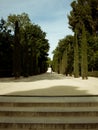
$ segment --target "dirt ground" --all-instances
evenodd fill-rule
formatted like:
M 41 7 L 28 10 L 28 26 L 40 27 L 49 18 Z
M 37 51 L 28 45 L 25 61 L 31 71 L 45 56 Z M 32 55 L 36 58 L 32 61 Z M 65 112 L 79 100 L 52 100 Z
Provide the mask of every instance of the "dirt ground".
M 0 95 L 31 95 L 43 96 L 41 95 L 49 96 L 54 95 L 58 96 L 65 95 L 97 95 L 98 93 L 98 78 L 90 77 L 88 77 L 88 80 L 82 80 L 81 76 L 80 78 L 69 77 L 71 76 L 69 76 L 67 77 L 63 75 L 54 73 L 44 73 L 46 74 L 36 75 L 38 76 L 33 76 L 26 78 L 20 77 L 19 79 L 9 78 L 0 78 Z

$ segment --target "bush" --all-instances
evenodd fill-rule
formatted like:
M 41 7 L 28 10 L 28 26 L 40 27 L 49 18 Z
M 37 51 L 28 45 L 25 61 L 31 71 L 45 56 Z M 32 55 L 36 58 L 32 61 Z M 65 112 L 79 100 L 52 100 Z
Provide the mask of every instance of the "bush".
M 93 72 L 88 72 L 88 76 L 94 77 L 98 77 L 98 71 L 91 71 Z

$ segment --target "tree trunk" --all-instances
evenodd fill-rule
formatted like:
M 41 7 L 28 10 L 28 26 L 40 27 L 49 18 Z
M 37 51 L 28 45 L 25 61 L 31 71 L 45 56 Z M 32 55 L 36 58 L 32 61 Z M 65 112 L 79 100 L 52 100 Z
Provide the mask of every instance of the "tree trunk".
M 79 54 L 78 49 L 79 51 L 78 46 L 77 33 L 77 31 L 75 31 L 75 35 L 74 46 L 74 77 L 77 78 L 79 77 Z
M 88 79 L 88 75 L 87 72 L 88 74 L 88 69 L 87 56 L 87 46 L 86 33 L 84 25 L 83 26 L 82 31 L 82 35 L 81 48 L 81 73 L 82 79 Z
M 67 49 L 63 52 L 62 61 L 62 74 L 66 74 L 68 64 L 67 61 Z
M 19 35 L 19 30 L 18 21 L 16 21 L 15 24 L 15 36 L 14 49 L 13 63 L 13 71 L 15 78 L 19 78 L 21 74 L 21 51 L 20 42 L 19 38 L 20 40 Z

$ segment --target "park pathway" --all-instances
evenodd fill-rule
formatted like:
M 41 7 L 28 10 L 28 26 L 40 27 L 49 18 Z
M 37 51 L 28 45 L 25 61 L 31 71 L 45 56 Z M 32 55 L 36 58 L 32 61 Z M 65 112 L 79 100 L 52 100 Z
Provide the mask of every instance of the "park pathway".
M 96 78 L 89 77 L 89 79 L 87 80 L 83 80 L 80 78 L 77 79 L 73 77 L 68 77 L 54 73 L 50 74 L 51 73 L 48 73 L 40 75 L 26 78 L 21 78 L 16 80 L 13 78 L 6 78 L 0 79 L 0 130 L 98 130 L 98 96 L 96 95 L 98 91 L 98 79 Z
M 33 76 L 26 78 L 20 77 L 22 78 L 15 80 L 17 79 L 11 78 L 0 78 L 0 95 L 29 95 L 33 96 L 34 95 L 41 96 L 45 95 L 46 96 L 50 96 L 57 95 L 55 96 L 68 95 L 97 95 L 98 93 L 98 78 L 89 77 L 88 80 L 82 80 L 80 76 L 80 78 L 68 77 L 65 76 L 60 74 L 52 73 L 44 73 L 46 74 L 36 75 L 38 76 Z

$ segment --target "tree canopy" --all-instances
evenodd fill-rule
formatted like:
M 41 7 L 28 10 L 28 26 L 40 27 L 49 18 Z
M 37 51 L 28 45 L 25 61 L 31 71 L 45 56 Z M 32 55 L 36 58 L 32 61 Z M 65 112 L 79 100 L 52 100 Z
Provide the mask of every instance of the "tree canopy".
M 73 73 L 76 78 L 80 76 L 78 75 L 81 75 L 83 79 L 87 79 L 88 73 L 88 71 L 94 71 L 98 70 L 98 0 L 74 0 L 71 4 L 72 11 L 71 9 L 69 16 L 68 14 L 69 24 L 69 28 L 74 32 L 74 36 L 69 36 L 71 37 L 73 37 L 69 40 L 68 41 L 69 35 L 59 41 L 57 46 L 53 53 L 54 54 L 53 59 L 53 65 L 57 72 L 61 73 L 65 73 L 65 72 L 70 74 L 70 70 L 69 72 L 70 69 L 72 74 Z M 69 48 L 69 45 L 71 49 L 67 49 Z M 63 67 L 63 72 L 62 70 Z
M 53 57 L 53 66 L 55 72 L 56 70 L 56 72 L 68 75 L 68 74 L 72 74 L 73 68 L 73 36 L 69 35 L 59 41 L 58 44 L 58 45 L 54 51 L 53 52 L 54 56 Z
M 47 62 L 48 58 L 49 44 L 47 39 L 46 38 L 46 33 L 42 31 L 41 27 L 39 25 L 33 24 L 32 23 L 29 18 L 28 14 L 24 13 L 23 13 L 19 15 L 12 14 L 14 15 L 9 15 L 7 21 L 1 19 L 0 26 L 0 35 L 3 37 L 0 37 L 0 49 L 2 50 L 0 53 L 1 64 L 0 65 L 0 75 L 2 76 L 1 72 L 2 70 L 5 71 L 5 75 L 7 74 L 8 68 L 6 68 L 6 67 L 2 69 L 3 65 L 7 63 L 8 67 L 10 65 L 9 71 L 10 70 L 9 75 L 12 75 L 16 77 L 16 78 L 22 76 L 20 75 L 26 76 L 38 74 L 43 73 L 47 70 Z M 6 48 L 8 52 L 5 55 L 5 50 Z M 9 48 L 5 47 L 4 45 L 8 46 L 7 45 L 8 43 L 9 47 Z M 7 37 L 10 40 L 6 40 Z

